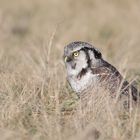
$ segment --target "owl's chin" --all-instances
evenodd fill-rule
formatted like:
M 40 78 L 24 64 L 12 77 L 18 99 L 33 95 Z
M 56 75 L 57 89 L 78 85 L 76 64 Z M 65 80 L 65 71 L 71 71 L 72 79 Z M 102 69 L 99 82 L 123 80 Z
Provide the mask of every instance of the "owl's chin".
M 75 69 L 76 67 L 76 63 L 73 63 L 71 66 L 72 69 Z

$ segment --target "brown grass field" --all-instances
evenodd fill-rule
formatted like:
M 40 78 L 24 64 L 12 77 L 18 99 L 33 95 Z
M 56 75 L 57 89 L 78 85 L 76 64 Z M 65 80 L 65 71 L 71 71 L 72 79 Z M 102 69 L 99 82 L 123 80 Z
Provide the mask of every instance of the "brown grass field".
M 65 67 L 62 59 L 64 46 L 73 41 L 79 40 L 89 42 L 99 48 L 103 54 L 104 58 L 118 68 L 119 70 L 128 81 L 136 80 L 140 90 L 140 29 L 140 0 L 63 0 L 0 0 L 0 140 L 98 140 L 140 140 L 140 118 L 139 107 L 129 111 L 119 110 L 114 102 L 107 99 L 107 93 L 103 92 L 100 94 L 102 95 L 92 106 L 87 109 L 81 108 L 75 93 L 73 93 L 66 80 L 66 76 Z

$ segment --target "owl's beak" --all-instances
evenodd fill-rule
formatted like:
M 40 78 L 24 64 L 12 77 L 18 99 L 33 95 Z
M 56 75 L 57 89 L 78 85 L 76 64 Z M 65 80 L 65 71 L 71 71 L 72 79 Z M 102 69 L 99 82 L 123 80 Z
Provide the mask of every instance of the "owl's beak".
M 72 61 L 72 58 L 67 56 L 65 58 L 65 62 L 69 62 Z

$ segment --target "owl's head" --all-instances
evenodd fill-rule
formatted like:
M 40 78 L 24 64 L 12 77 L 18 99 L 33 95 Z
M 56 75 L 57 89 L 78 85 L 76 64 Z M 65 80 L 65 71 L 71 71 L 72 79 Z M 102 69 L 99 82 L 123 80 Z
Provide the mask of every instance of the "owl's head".
M 98 50 L 90 44 L 85 42 L 77 41 L 78 42 L 73 42 L 67 45 L 64 50 L 64 59 L 68 74 L 71 75 L 75 75 L 82 71 L 83 70 L 84 70 L 88 69 L 92 67 L 96 67 L 100 65 L 100 61 L 102 60 L 102 56 L 99 50 Z

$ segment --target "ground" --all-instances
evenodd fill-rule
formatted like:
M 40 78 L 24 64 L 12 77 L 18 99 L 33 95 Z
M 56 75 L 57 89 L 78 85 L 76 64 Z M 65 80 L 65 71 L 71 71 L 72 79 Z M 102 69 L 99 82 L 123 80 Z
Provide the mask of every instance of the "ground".
M 108 94 L 102 92 L 102 97 L 88 110 L 79 107 L 77 96 L 73 93 L 66 80 L 66 73 L 63 61 L 63 47 L 72 41 L 77 41 L 77 40 L 89 42 L 95 46 L 103 53 L 103 57 L 117 68 L 129 82 L 137 81 L 140 90 L 139 78 L 140 74 L 140 54 L 140 38 L 139 40 L 140 33 L 139 29 L 140 25 L 140 18 L 139 13 L 140 1 L 136 0 L 69 0 L 14 0 L 10 1 L 6 0 L 0 0 L 0 130 L 1 140 L 24 140 L 28 139 L 35 140 L 63 140 L 67 139 L 72 140 L 89 140 L 93 139 L 106 140 L 123 140 L 127 139 L 139 140 L 140 136 L 140 117 L 139 108 L 126 112 L 122 110 L 117 111 L 117 105 L 103 98 Z

